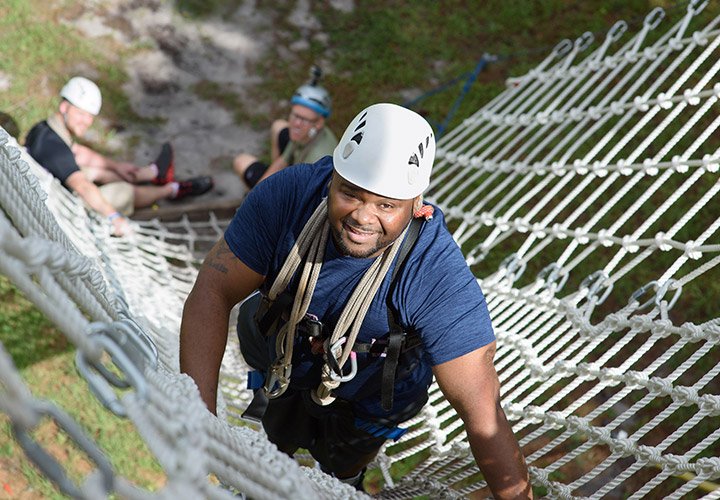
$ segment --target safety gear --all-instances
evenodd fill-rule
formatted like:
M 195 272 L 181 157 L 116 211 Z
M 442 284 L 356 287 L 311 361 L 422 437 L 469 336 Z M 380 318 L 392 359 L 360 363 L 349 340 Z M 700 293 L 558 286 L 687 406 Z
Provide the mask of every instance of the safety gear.
M 298 88 L 291 99 L 291 103 L 304 106 L 327 118 L 331 111 L 331 99 L 327 90 L 322 86 L 315 84 L 305 84 Z
M 352 120 L 335 149 L 333 155 L 335 171 L 346 180 L 361 188 L 381 196 L 403 200 L 416 198 L 428 187 L 436 148 L 433 130 L 427 121 L 421 116 L 413 111 L 394 104 L 382 103 L 370 106 L 362 111 Z
M 102 102 L 101 92 L 95 83 L 84 77 L 77 76 L 70 79 L 60 91 L 60 96 L 75 106 L 93 115 L 97 116 L 101 108 Z

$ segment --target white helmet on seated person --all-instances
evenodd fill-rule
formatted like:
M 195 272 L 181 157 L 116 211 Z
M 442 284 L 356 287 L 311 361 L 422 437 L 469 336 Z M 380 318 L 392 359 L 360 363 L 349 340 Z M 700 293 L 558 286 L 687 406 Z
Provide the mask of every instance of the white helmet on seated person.
M 412 199 L 422 194 L 429 185 L 436 147 L 433 129 L 424 118 L 415 112 L 395 104 L 382 103 L 372 105 L 360 112 L 350 123 L 334 151 L 333 158 L 335 171 L 346 180 L 366 190 L 381 196 L 398 199 Z
M 84 77 L 77 76 L 70 79 L 60 91 L 60 96 L 75 106 L 95 116 L 97 116 L 101 108 L 102 102 L 101 92 L 96 84 L 90 80 Z

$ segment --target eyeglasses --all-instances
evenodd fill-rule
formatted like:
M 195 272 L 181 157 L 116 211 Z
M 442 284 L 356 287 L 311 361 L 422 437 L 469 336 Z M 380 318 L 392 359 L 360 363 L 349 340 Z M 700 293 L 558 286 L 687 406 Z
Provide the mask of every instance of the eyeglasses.
M 308 118 L 304 116 L 302 116 L 292 111 L 291 111 L 289 115 L 289 121 L 292 121 L 291 122 L 295 120 L 299 121 L 301 124 L 306 125 L 311 125 L 316 123 L 319 119 L 320 118 Z

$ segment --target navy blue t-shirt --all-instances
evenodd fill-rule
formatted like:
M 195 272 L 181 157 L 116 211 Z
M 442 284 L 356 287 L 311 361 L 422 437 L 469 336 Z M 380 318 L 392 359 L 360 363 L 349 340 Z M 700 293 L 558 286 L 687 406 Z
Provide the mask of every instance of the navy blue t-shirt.
M 80 170 L 76 162 L 71 149 L 54 130 L 50 127 L 45 120 L 35 125 L 28 134 L 25 145 L 28 152 L 39 164 L 51 173 L 54 177 L 58 178 L 63 185 L 67 187 L 66 182 L 67 178 L 72 174 Z
M 422 344 L 422 355 L 418 365 L 411 375 L 396 381 L 393 410 L 401 409 L 427 391 L 432 378 L 431 367 L 459 357 L 492 342 L 495 338 L 484 297 L 459 248 L 447 230 L 442 212 L 436 207 L 433 219 L 424 223 L 419 237 L 407 259 L 402 273 L 397 277 L 391 303 L 399 315 L 399 321 L 407 330 L 419 334 Z M 250 193 L 235 215 L 225 234 L 227 244 L 237 257 L 250 268 L 266 277 L 262 292 L 266 293 L 272 285 L 291 248 L 315 209 L 326 195 L 333 168 L 332 157 L 325 157 L 313 165 L 301 164 L 287 168 L 261 182 Z M 334 326 L 354 289 L 374 259 L 361 259 L 340 254 L 329 237 L 324 261 L 308 312 L 318 317 L 324 325 Z M 358 373 L 353 380 L 342 384 L 333 392 L 337 397 L 352 401 L 358 413 L 379 416 L 387 414 L 381 408 L 379 374 L 385 358 L 358 353 Z M 359 333 L 358 342 L 366 342 L 386 337 L 389 330 L 386 299 L 390 284 L 391 268 L 373 301 Z M 312 390 L 318 386 L 322 357 L 311 353 L 306 342 L 295 346 L 290 387 Z M 267 344 L 273 361 L 275 339 L 271 338 Z

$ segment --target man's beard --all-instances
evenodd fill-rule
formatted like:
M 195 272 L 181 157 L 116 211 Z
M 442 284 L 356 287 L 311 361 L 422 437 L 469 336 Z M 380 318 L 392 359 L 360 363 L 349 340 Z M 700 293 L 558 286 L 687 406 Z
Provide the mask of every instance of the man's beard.
M 384 240 L 380 235 L 377 239 L 374 246 L 367 250 L 359 251 L 348 246 L 344 240 L 343 240 L 341 232 L 337 230 L 334 226 L 331 226 L 331 234 L 337 249 L 344 255 L 359 258 L 369 258 L 392 243 Z

